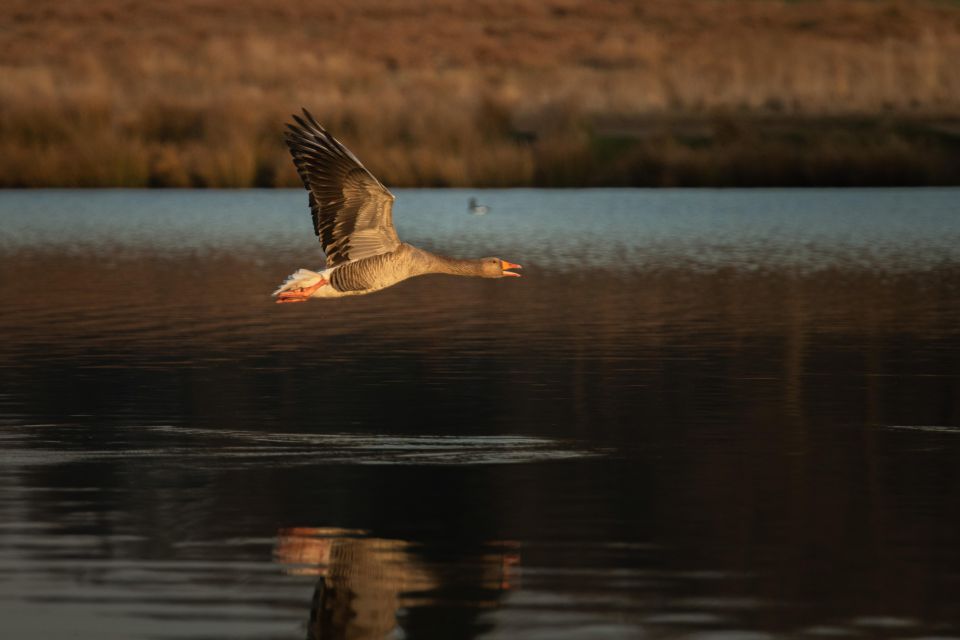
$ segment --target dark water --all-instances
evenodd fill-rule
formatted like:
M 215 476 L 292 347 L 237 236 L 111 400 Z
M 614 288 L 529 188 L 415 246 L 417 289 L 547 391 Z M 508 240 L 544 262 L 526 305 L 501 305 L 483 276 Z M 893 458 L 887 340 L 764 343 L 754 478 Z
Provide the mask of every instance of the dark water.
M 457 255 L 495 255 L 524 264 L 524 279 L 504 281 L 425 277 L 364 298 L 275 306 L 267 295 L 294 268 L 321 265 L 301 192 L 2 192 L 0 204 L 0 638 L 697 638 L 960 638 L 960 190 L 512 191 L 479 193 L 493 211 L 483 218 L 465 215 L 468 191 L 400 191 L 396 215 L 402 238 Z

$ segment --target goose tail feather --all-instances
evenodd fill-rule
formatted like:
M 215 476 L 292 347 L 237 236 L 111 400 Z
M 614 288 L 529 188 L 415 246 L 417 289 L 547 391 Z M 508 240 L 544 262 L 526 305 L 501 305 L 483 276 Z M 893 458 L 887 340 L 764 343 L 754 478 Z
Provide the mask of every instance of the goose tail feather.
M 324 275 L 320 272 L 313 271 L 302 268 L 288 276 L 285 280 L 271 295 L 275 297 L 280 293 L 291 289 L 308 287 L 316 283 Z

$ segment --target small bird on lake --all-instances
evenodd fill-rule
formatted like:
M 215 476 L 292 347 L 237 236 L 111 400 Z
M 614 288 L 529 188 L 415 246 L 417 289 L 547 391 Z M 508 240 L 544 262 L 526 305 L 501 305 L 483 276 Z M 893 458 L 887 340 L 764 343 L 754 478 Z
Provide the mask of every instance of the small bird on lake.
M 457 259 L 435 254 L 400 241 L 392 221 L 392 206 L 395 198 L 361 163 L 356 156 L 321 126 L 305 108 L 302 117 L 294 115 L 295 124 L 288 124 L 285 138 L 298 172 L 307 190 L 314 228 L 326 257 L 325 269 L 320 272 L 300 269 L 290 276 L 274 293 L 278 304 L 304 302 L 311 298 L 325 298 L 368 294 L 391 286 L 414 276 L 436 273 L 491 278 L 520 277 L 510 269 L 521 269 L 520 265 L 494 257 L 475 259 Z
M 484 215 L 489 212 L 489 207 L 485 205 L 478 204 L 476 198 L 470 197 L 468 205 L 468 212 L 474 215 Z

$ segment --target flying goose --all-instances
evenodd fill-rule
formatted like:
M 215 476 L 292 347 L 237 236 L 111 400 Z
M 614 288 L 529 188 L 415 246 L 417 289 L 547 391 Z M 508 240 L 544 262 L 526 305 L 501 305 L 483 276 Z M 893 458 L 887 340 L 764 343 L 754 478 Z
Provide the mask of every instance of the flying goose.
M 411 277 L 434 273 L 493 278 L 521 275 L 508 270 L 522 267 L 496 257 L 476 259 L 456 259 L 432 253 L 403 242 L 399 238 L 392 222 L 392 205 L 395 198 L 362 164 L 355 155 L 323 128 L 307 110 L 303 108 L 303 117 L 293 115 L 296 124 L 288 124 L 285 137 L 295 165 L 307 191 L 315 231 L 326 257 L 325 269 L 318 272 L 300 269 L 289 277 L 273 294 L 278 304 L 304 302 L 313 297 L 321 298 L 368 294 L 391 286 Z

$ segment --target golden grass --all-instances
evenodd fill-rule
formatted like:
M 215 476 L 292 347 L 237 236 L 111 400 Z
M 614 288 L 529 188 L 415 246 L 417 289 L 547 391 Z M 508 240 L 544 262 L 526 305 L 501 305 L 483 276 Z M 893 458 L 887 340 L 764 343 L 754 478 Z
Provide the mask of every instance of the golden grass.
M 305 104 L 389 185 L 767 184 L 848 183 L 934 183 L 957 182 L 960 130 L 960 4 L 930 1 L 808 0 L 649 0 L 645 2 L 412 0 L 400 4 L 379 0 L 335 4 L 300 0 L 174 0 L 164 3 L 135 3 L 118 0 L 8 0 L 0 22 L 0 186 L 294 186 L 298 182 L 279 135 L 289 114 Z

